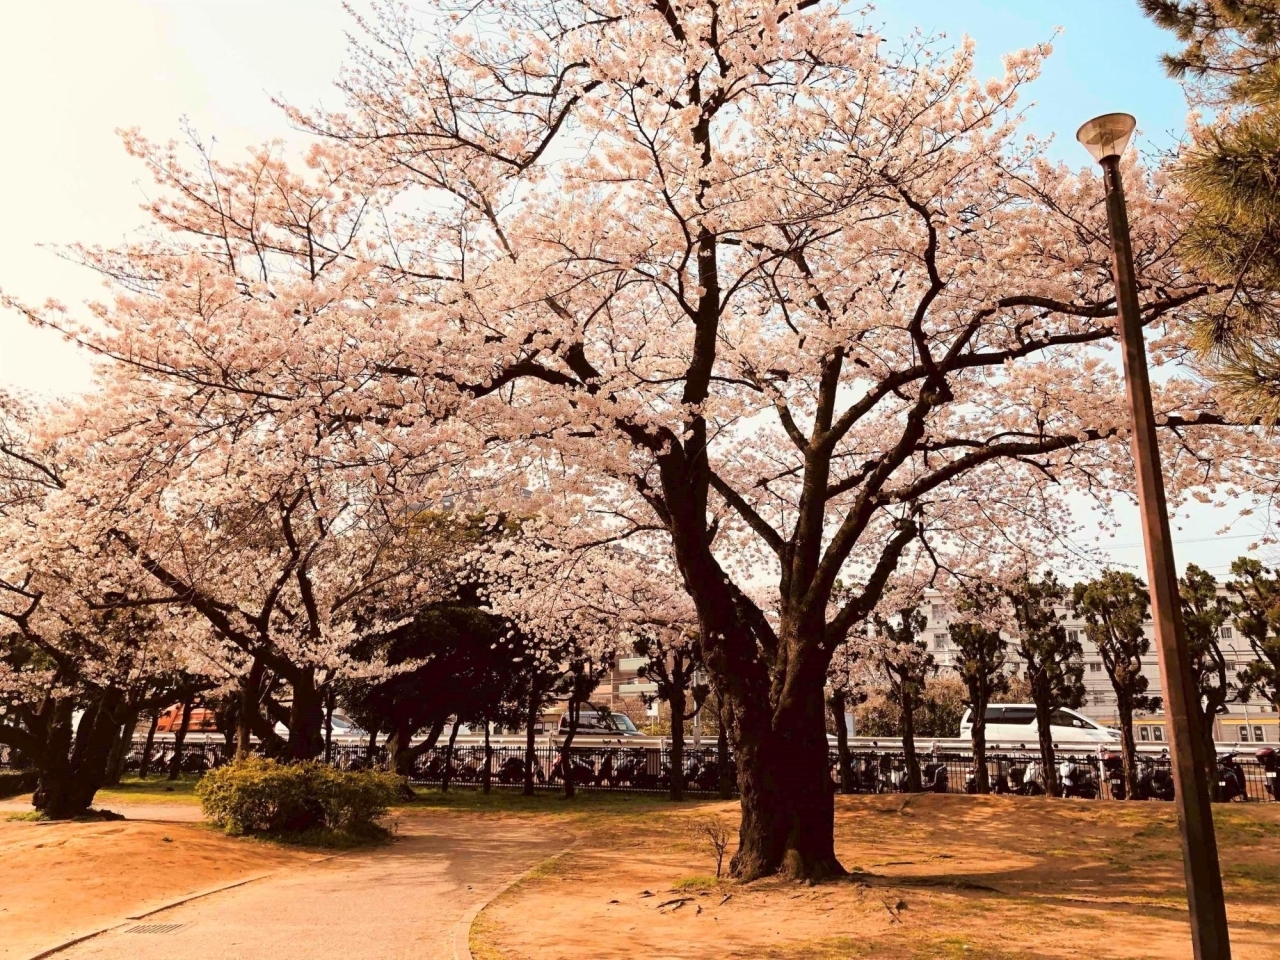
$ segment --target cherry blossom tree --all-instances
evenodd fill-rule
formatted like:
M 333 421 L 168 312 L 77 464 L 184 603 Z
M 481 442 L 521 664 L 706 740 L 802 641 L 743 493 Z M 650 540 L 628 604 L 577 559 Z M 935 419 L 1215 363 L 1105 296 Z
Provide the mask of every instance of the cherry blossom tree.
M 83 812 L 120 763 L 123 738 L 131 738 L 139 707 L 147 697 L 170 691 L 175 677 L 193 677 L 192 664 L 179 648 L 166 617 L 121 605 L 122 584 L 111 567 L 55 562 L 35 548 L 49 500 L 61 494 L 75 465 L 64 437 L 46 428 L 45 419 L 32 405 L 0 392 L 0 742 L 21 751 L 38 772 L 33 804 L 50 818 L 63 819 Z
M 1127 436 L 1115 367 L 1107 355 L 1115 314 L 1099 181 L 1046 162 L 1039 143 L 1018 138 L 1017 95 L 1037 74 L 1044 47 L 1009 56 L 1004 78 L 978 82 L 969 43 L 948 54 L 916 40 L 896 48 L 827 4 L 740 2 L 605 6 L 552 0 L 478 5 L 444 34 L 420 35 L 396 11 L 381 11 L 341 82 L 349 101 L 342 112 L 292 112 L 295 121 L 328 139 L 333 156 L 394 187 L 404 207 L 401 278 L 439 327 L 432 342 L 462 350 L 444 373 L 502 439 L 525 436 L 563 476 L 607 475 L 635 490 L 670 536 L 679 572 L 697 608 L 709 669 L 733 704 L 744 819 L 733 874 L 746 879 L 779 870 L 811 878 L 836 873 L 822 690 L 831 651 L 875 608 L 888 577 L 911 550 L 946 557 L 1050 539 L 1068 523 L 1050 489 L 1066 481 L 1097 491 L 1127 488 Z M 1164 175 L 1128 166 L 1145 321 L 1153 329 L 1207 291 L 1170 256 L 1182 215 Z M 1170 483 L 1175 492 L 1231 479 L 1221 417 L 1198 383 L 1172 378 L 1156 400 L 1169 434 Z M 750 569 L 776 578 L 775 618 L 749 596 Z M 440 367 L 402 366 L 394 383 L 439 385 Z M 1174 333 L 1153 345 L 1157 360 L 1177 360 L 1184 348 Z M 839 577 L 860 585 L 833 614 L 827 602 Z
M 1010 54 L 1002 77 L 979 81 L 970 42 L 948 51 L 920 38 L 893 45 L 830 3 L 761 0 L 593 5 L 574 0 L 514 0 L 476 4 L 463 14 L 439 5 L 423 34 L 396 8 L 377 8 L 340 79 L 345 108 L 289 114 L 320 140 L 296 173 L 275 147 L 239 164 L 183 164 L 176 149 L 128 136 L 163 187 L 150 211 L 165 236 L 118 251 L 80 252 L 117 285 L 118 297 L 83 331 L 55 307 L 27 312 L 220 412 L 219 436 L 281 437 L 333 469 L 398 492 L 413 484 L 527 488 L 529 510 L 570 524 L 551 491 L 603 498 L 641 527 L 662 529 L 696 613 L 711 681 L 731 708 L 743 814 L 735 877 L 837 875 L 823 693 L 832 652 L 875 611 L 899 566 L 963 567 L 1008 550 L 1047 558 L 1072 523 L 1058 491 L 1071 484 L 1106 501 L 1130 486 L 1127 423 L 1112 350 L 1115 312 L 1100 181 L 1046 161 L 1042 142 L 1020 136 L 1018 99 L 1048 47 Z M 1126 166 L 1143 313 L 1156 362 L 1174 367 L 1156 392 L 1171 494 L 1273 485 L 1275 460 L 1263 437 L 1225 425 L 1204 384 L 1175 374 L 1186 352 L 1180 328 L 1164 326 L 1212 291 L 1171 256 L 1183 224 L 1182 202 L 1164 174 Z

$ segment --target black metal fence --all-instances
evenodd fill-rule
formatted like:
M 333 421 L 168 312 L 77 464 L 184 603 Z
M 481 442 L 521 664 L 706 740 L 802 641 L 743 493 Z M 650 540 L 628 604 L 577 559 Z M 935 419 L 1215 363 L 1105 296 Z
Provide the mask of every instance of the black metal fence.
M 612 744 L 573 746 L 570 761 L 573 781 L 579 790 L 666 794 L 671 788 L 672 768 L 670 745 L 621 746 Z M 1105 755 L 1060 755 L 1057 767 L 1058 796 L 1123 800 L 1127 794 L 1118 752 Z M 1273 753 L 1263 758 L 1242 754 L 1220 760 L 1217 769 L 1219 800 L 1280 801 L 1280 757 Z M 831 775 L 838 788 L 851 793 L 891 793 L 908 789 L 907 767 L 902 751 L 855 750 L 847 783 L 834 751 L 830 757 Z M 437 745 L 413 758 L 408 779 L 415 785 L 476 785 L 484 779 L 485 753 L 482 744 L 456 744 L 451 759 L 446 745 Z M 991 792 L 1043 796 L 1046 782 L 1036 753 L 988 753 L 986 767 Z M 959 753 L 926 753 L 918 755 L 923 791 L 959 793 L 976 792 L 976 770 L 972 755 Z M 686 747 L 681 765 L 686 792 L 695 795 L 716 795 L 722 783 L 717 749 Z M 1138 799 L 1173 800 L 1173 782 L 1168 755 L 1141 754 L 1137 761 Z M 521 787 L 525 782 L 526 752 L 524 745 L 494 744 L 489 767 L 491 784 L 496 787 Z M 383 747 L 370 752 L 367 744 L 337 743 L 330 747 L 328 762 L 343 770 L 388 769 L 392 759 Z M 565 783 L 560 747 L 543 742 L 535 747 L 532 768 L 535 790 L 560 790 Z M 226 744 L 208 740 L 184 744 L 180 767 L 187 773 L 205 772 L 231 760 L 231 753 Z M 173 742 L 156 741 L 150 764 L 152 771 L 167 770 L 173 759 Z M 126 760 L 125 771 L 139 770 L 145 743 L 137 740 Z M 0 746 L 0 767 L 25 767 L 17 752 Z M 736 771 L 731 757 L 725 779 L 731 792 L 736 792 Z
M 1125 799 L 1128 793 L 1118 752 L 1103 758 L 1096 755 L 1059 755 L 1056 767 L 1057 795 L 1090 799 Z M 1218 795 L 1222 801 L 1280 801 L 1276 761 L 1267 762 L 1240 754 L 1229 761 L 1220 761 L 1217 767 Z M 986 761 L 989 790 L 996 794 L 1045 795 L 1045 779 L 1038 753 L 988 753 Z M 906 790 L 907 768 L 902 752 L 861 751 L 854 753 L 849 793 L 886 793 Z M 955 793 L 976 793 L 976 765 L 971 754 L 919 754 L 923 790 L 934 792 Z M 1136 766 L 1138 799 L 1172 800 L 1174 787 L 1169 756 L 1138 755 Z M 840 781 L 839 764 L 833 759 L 833 779 Z

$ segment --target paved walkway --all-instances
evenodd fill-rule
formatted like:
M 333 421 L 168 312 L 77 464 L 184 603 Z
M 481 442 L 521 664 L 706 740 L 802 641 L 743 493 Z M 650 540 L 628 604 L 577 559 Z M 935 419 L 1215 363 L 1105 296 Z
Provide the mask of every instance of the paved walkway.
M 454 960 L 454 933 L 467 911 L 542 859 L 564 849 L 569 839 L 518 821 L 413 813 L 402 818 L 396 843 L 295 868 L 146 917 L 54 954 L 60 960 L 99 958 L 126 960 L 314 960 L 321 957 L 359 960 Z

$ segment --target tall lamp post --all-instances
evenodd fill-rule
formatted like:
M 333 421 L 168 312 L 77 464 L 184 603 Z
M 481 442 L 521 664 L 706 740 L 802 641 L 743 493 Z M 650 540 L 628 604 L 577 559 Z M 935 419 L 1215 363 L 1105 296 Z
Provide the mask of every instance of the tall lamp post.
M 1132 426 L 1132 445 L 1155 631 L 1167 713 L 1170 719 L 1171 754 L 1188 895 L 1194 955 L 1199 960 L 1230 960 L 1230 945 L 1209 792 L 1205 778 L 1208 756 L 1200 728 L 1199 691 L 1192 675 L 1180 603 L 1156 431 L 1124 193 L 1119 161 L 1137 124 L 1129 114 L 1108 114 L 1086 122 L 1076 136 L 1103 168 L 1123 362 Z

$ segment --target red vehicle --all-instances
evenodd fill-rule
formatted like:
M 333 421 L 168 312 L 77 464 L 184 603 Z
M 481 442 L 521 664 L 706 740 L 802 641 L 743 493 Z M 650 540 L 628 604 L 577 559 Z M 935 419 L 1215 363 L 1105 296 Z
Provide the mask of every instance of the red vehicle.
M 191 715 L 188 727 L 188 732 L 218 732 L 215 713 L 207 708 L 197 706 L 191 708 Z M 182 704 L 176 704 L 167 708 L 161 713 L 156 726 L 157 733 L 165 733 L 176 734 L 181 726 L 182 714 Z

